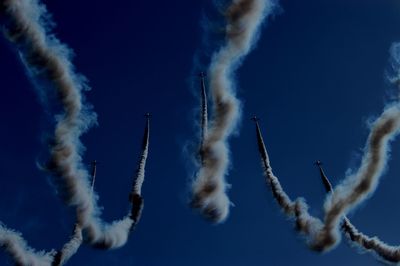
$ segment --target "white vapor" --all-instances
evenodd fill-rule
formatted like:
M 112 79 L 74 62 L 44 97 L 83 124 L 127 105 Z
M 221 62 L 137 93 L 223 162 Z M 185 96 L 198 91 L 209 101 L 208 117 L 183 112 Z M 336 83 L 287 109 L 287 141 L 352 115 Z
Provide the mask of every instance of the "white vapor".
M 259 150 L 263 163 L 264 170 L 267 180 L 271 187 L 273 195 L 283 210 L 290 216 L 295 218 L 298 229 L 307 236 L 310 248 L 317 251 L 327 251 L 335 247 L 341 239 L 339 229 L 342 225 L 349 237 L 360 245 L 365 244 L 365 249 L 370 250 L 374 249 L 382 257 L 386 260 L 393 261 L 400 251 L 393 252 L 393 247 L 383 252 L 386 244 L 382 243 L 375 238 L 374 241 L 370 238 L 358 232 L 356 228 L 352 225 L 346 217 L 347 213 L 355 208 L 361 203 L 365 201 L 374 192 L 387 164 L 390 147 L 390 143 L 397 135 L 400 131 L 400 108 L 399 99 L 397 96 L 397 101 L 386 106 L 381 115 L 372 123 L 370 133 L 366 143 L 362 160 L 361 165 L 355 173 L 347 177 L 338 185 L 337 185 L 327 197 L 324 206 L 325 215 L 323 221 L 313 217 L 308 214 L 307 207 L 303 200 L 292 201 L 287 195 L 282 188 L 277 177 L 273 174 L 267 152 L 263 141 L 258 123 L 256 124 Z M 399 56 L 392 49 L 391 57 Z M 392 62 L 399 62 L 398 57 L 392 58 Z M 398 84 L 398 76 L 391 80 Z
M 82 90 L 86 89 L 85 79 L 80 75 L 76 74 L 70 59 L 72 52 L 53 35 L 48 28 L 53 25 L 49 20 L 50 16 L 43 4 L 38 0 L 5 0 L 0 4 L 1 12 L 4 12 L 6 20 L 3 30 L 4 34 L 9 41 L 15 45 L 29 73 L 41 94 L 46 95 L 56 95 L 56 103 L 60 105 L 62 111 L 55 115 L 56 124 L 50 150 L 50 158 L 47 168 L 52 174 L 65 201 L 76 209 L 77 221 L 84 234 L 84 239 L 92 245 L 103 248 L 117 248 L 124 245 L 132 228 L 139 219 L 131 214 L 139 215 L 142 207 L 142 199 L 139 191 L 131 202 L 135 202 L 126 217 L 119 221 L 108 224 L 104 223 L 99 216 L 99 208 L 96 201 L 97 196 L 91 193 L 89 175 L 82 162 L 82 153 L 84 149 L 79 137 L 95 123 L 96 115 L 84 101 Z M 139 190 L 141 185 L 133 185 Z M 41 83 L 47 83 L 43 87 Z
M 234 91 L 233 76 L 235 71 L 243 59 L 250 51 L 257 39 L 259 33 L 259 29 L 266 16 L 272 14 L 274 3 L 270 0 L 233 0 L 227 8 L 225 12 L 226 21 L 225 32 L 226 36 L 225 43 L 220 49 L 213 54 L 208 72 L 212 103 L 213 103 L 212 118 L 203 142 L 202 143 L 203 161 L 192 187 L 193 195 L 192 206 L 199 209 L 205 217 L 216 223 L 220 223 L 226 219 L 229 213 L 229 208 L 230 202 L 226 193 L 227 186 L 225 178 L 229 164 L 229 150 L 227 141 L 235 128 L 240 118 L 240 102 L 236 97 Z

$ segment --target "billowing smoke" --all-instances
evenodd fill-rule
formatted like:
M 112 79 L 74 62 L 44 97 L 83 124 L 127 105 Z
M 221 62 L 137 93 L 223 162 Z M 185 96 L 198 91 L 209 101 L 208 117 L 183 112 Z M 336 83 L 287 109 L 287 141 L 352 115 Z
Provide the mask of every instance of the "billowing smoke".
M 74 228 L 73 233 L 69 241 L 64 245 L 62 249 L 58 251 L 55 255 L 52 263 L 51 266 L 59 266 L 63 265 L 77 252 L 83 241 L 82 230 L 79 224 L 75 224 Z
M 400 107 L 397 105 L 392 105 L 385 110 L 379 118 L 373 123 L 361 165 L 357 172 L 353 175 L 346 178 L 341 184 L 336 187 L 328 197 L 325 203 L 325 216 L 323 222 L 309 215 L 306 205 L 303 200 L 299 199 L 294 202 L 289 198 L 282 188 L 277 177 L 273 175 L 268 155 L 263 141 L 258 123 L 256 125 L 259 151 L 263 162 L 264 172 L 273 194 L 278 203 L 287 215 L 295 218 L 298 230 L 306 235 L 311 248 L 318 251 L 325 251 L 331 249 L 340 241 L 339 226 L 341 222 L 349 210 L 355 207 L 373 192 L 381 175 L 386 163 L 389 150 L 389 141 L 400 131 Z M 350 230 L 356 228 L 349 226 Z
M 391 246 L 383 242 L 377 237 L 370 237 L 364 234 L 357 229 L 345 215 L 342 222 L 341 228 L 344 233 L 351 242 L 350 243 L 355 246 L 360 250 L 364 252 L 370 252 L 377 256 L 380 259 L 389 264 L 394 263 L 400 263 L 400 246 Z M 319 166 L 321 177 L 325 188 L 328 193 L 332 192 L 333 188 L 329 180 L 325 174 L 321 166 Z
M 193 185 L 193 196 L 192 205 L 200 210 L 205 217 L 216 223 L 224 221 L 228 215 L 230 202 L 226 194 L 227 185 L 225 181 L 225 177 L 229 163 L 229 151 L 227 141 L 235 128 L 240 117 L 240 105 L 239 100 L 235 97 L 233 75 L 238 66 L 243 59 L 249 52 L 257 39 L 260 26 L 266 16 L 272 13 L 273 2 L 270 0 L 233 0 L 227 8 L 225 12 L 226 22 L 225 32 L 226 36 L 225 44 L 212 56 L 211 63 L 208 72 L 212 103 L 213 103 L 212 118 L 209 128 L 202 144 L 202 153 L 203 161 Z
M 258 121 L 255 121 L 256 125 L 257 142 L 259 151 L 261 157 L 262 165 L 266 179 L 267 185 L 268 183 L 272 191 L 273 196 L 281 208 L 284 213 L 289 217 L 295 219 L 297 230 L 298 230 L 308 236 L 314 234 L 321 229 L 323 225 L 321 221 L 309 215 L 308 211 L 308 207 L 305 202 L 304 199 L 300 198 L 296 199 L 295 201 L 291 200 L 282 187 L 280 183 L 278 178 L 273 174 L 269 158 L 264 142 L 259 125 Z
M 27 245 L 21 234 L 13 230 L 7 228 L 3 225 L 0 224 L 0 246 L 10 257 L 15 265 L 22 266 L 60 266 L 65 264 L 76 252 L 82 242 L 82 232 L 78 225 L 75 225 L 73 233 L 69 241 L 65 244 L 61 250 L 57 251 L 52 250 L 48 252 L 40 251 L 36 251 Z
M 3 30 L 6 36 L 18 49 L 19 53 L 39 91 L 43 95 L 55 95 L 62 110 L 61 112 L 55 115 L 56 124 L 53 138 L 50 149 L 50 159 L 47 167 L 54 177 L 60 192 L 66 202 L 76 208 L 77 222 L 81 227 L 88 242 L 96 246 L 104 248 L 115 248 L 120 247 L 126 243 L 130 231 L 136 222 L 142 206 L 142 200 L 140 194 L 141 178 L 136 179 L 140 184 L 134 185 L 139 191 L 132 197 L 130 202 L 139 205 L 133 206 L 126 217 L 110 224 L 105 224 L 99 216 L 99 210 L 96 200 L 97 196 L 91 193 L 89 175 L 82 162 L 81 155 L 84 149 L 79 137 L 94 123 L 96 116 L 84 101 L 82 90 L 86 88 L 85 79 L 76 73 L 70 59 L 71 51 L 54 36 L 49 31 L 49 26 L 53 25 L 48 20 L 50 16 L 44 6 L 37 0 L 3 0 L 1 8 L 5 15 L 6 20 Z
M 54 251 L 49 252 L 37 251 L 29 247 L 25 241 L 19 233 L 9 229 L 4 226 L 0 224 L 0 245 L 7 253 L 12 258 L 15 265 L 22 266 L 30 265 L 33 266 L 50 266 L 53 260 Z

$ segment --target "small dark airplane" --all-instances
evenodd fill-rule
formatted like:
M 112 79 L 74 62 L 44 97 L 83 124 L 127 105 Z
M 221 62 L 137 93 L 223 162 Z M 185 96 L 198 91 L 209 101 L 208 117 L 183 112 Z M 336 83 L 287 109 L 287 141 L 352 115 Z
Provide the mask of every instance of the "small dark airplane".
M 317 160 L 314 164 L 314 165 L 319 166 L 323 165 L 321 164 L 323 163 L 319 160 Z
M 256 116 L 254 116 L 250 119 L 255 122 L 257 122 L 261 120 Z
M 202 71 L 200 72 L 199 72 L 198 76 L 201 78 L 205 78 L 206 76 L 206 74 Z
M 152 115 L 150 113 L 146 113 L 145 116 L 147 119 L 150 119 Z

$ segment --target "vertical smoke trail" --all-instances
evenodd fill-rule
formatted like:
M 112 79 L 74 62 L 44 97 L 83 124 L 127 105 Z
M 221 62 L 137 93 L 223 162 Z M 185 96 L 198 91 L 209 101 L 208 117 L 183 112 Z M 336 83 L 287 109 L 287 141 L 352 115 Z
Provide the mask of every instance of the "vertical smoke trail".
M 142 150 L 136 173 L 133 184 L 132 191 L 130 195 L 130 201 L 132 205 L 131 214 L 131 218 L 136 224 L 140 219 L 143 207 L 143 199 L 141 195 L 141 189 L 144 181 L 145 173 L 145 168 L 148 155 L 149 146 L 150 128 L 150 118 L 151 116 L 148 112 L 146 115 L 146 124 L 143 137 L 142 144 Z
M 379 258 L 390 264 L 393 263 L 400 263 L 400 246 L 391 246 L 383 242 L 377 237 L 370 237 L 358 231 L 358 230 L 350 221 L 347 217 L 343 217 L 343 222 L 341 226 L 342 230 L 352 243 L 363 251 L 367 252 L 371 252 Z M 328 178 L 325 174 L 321 166 L 318 165 L 321 177 L 325 188 L 328 193 L 332 192 L 333 188 Z
M 34 78 L 36 82 L 45 80 L 48 86 L 38 86 L 43 94 L 54 89 L 63 111 L 55 116 L 56 124 L 53 143 L 50 150 L 50 161 L 47 167 L 52 173 L 58 184 L 66 202 L 75 207 L 77 215 L 77 221 L 86 235 L 87 240 L 94 245 L 104 248 L 116 248 L 125 244 L 131 229 L 135 222 L 129 215 L 123 219 L 108 225 L 103 223 L 99 217 L 99 211 L 95 197 L 91 196 L 88 174 L 81 161 L 81 154 L 83 150 L 83 146 L 80 141 L 80 137 L 93 123 L 95 115 L 85 103 L 81 92 L 85 87 L 85 83 L 82 77 L 74 73 L 74 69 L 70 59 L 71 52 L 52 34 L 48 32 L 47 26 L 52 24 L 48 22 L 49 15 L 45 7 L 36 0 L 3 0 L 1 9 L 7 20 L 3 30 L 7 38 L 16 45 L 30 75 Z M 137 198 L 134 203 L 140 203 Z
M 226 174 L 229 163 L 229 151 L 227 141 L 239 120 L 240 114 L 240 103 L 234 94 L 232 77 L 233 73 L 243 59 L 249 52 L 257 38 L 259 28 L 264 18 L 268 15 L 272 13 L 273 4 L 271 0 L 232 0 L 232 2 L 225 12 L 226 18 L 226 41 L 224 46 L 219 49 L 212 57 L 212 61 L 209 70 L 211 95 L 213 103 L 213 115 L 210 127 L 203 144 L 204 154 L 204 162 L 193 185 L 193 206 L 201 211 L 205 217 L 216 223 L 222 222 L 227 218 L 229 211 L 229 200 L 226 194 L 227 185 L 224 179 Z
M 204 164 L 204 142 L 206 138 L 207 134 L 208 126 L 208 113 L 207 96 L 205 82 L 205 74 L 201 71 L 199 75 L 200 77 L 201 97 L 201 120 L 200 127 L 201 125 L 200 132 L 201 130 L 200 141 L 200 146 L 199 151 L 201 166 L 205 165 Z
M 367 148 L 363 157 L 362 165 L 356 174 L 352 177 L 347 177 L 343 183 L 336 187 L 328 198 L 325 204 L 325 218 L 323 222 L 309 215 L 306 204 L 301 200 L 291 201 L 280 185 L 279 180 L 273 175 L 268 156 L 258 123 L 256 123 L 257 137 L 259 150 L 263 163 L 264 170 L 267 180 L 271 187 L 273 195 L 287 215 L 295 218 L 298 230 L 304 233 L 308 237 L 309 247 L 317 251 L 325 251 L 331 249 L 340 241 L 339 226 L 340 222 L 350 209 L 363 200 L 373 191 L 384 168 L 387 160 L 388 148 L 389 141 L 397 134 L 400 129 L 400 107 L 396 105 L 388 108 L 382 114 L 375 122 L 372 127 L 370 135 L 367 142 Z M 357 230 L 353 230 L 354 236 L 358 234 Z M 349 225 L 349 230 L 356 229 Z
M 134 178 L 133 193 L 136 194 L 141 195 L 141 189 L 144 181 L 145 173 L 145 168 L 148 155 L 149 146 L 150 126 L 150 116 L 152 116 L 148 113 L 144 116 L 146 116 L 146 124 L 142 141 L 142 150 L 136 173 L 135 180 Z
M 91 164 L 92 168 L 91 177 L 92 177 L 91 182 L 91 195 L 93 195 L 95 180 L 96 182 L 97 166 L 97 162 L 95 159 Z

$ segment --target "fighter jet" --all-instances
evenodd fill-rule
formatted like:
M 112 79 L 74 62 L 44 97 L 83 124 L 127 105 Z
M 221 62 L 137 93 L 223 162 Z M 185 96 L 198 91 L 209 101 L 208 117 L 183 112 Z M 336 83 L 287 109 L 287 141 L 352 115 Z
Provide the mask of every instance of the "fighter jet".
M 147 119 L 150 119 L 152 115 L 150 113 L 146 113 L 145 116 Z
M 329 180 L 325 174 L 322 168 L 322 162 L 319 160 L 318 160 L 314 163 L 319 169 L 319 170 L 322 182 L 323 182 L 324 187 L 326 191 L 327 192 L 331 192 L 333 189 L 331 184 Z
M 255 122 L 257 122 L 261 120 L 256 116 L 254 116 L 250 119 Z
M 201 72 L 199 72 L 198 76 L 203 79 L 207 76 L 206 75 L 202 70 Z
M 319 160 L 317 160 L 314 164 L 314 165 L 319 166 L 323 165 L 321 161 Z

